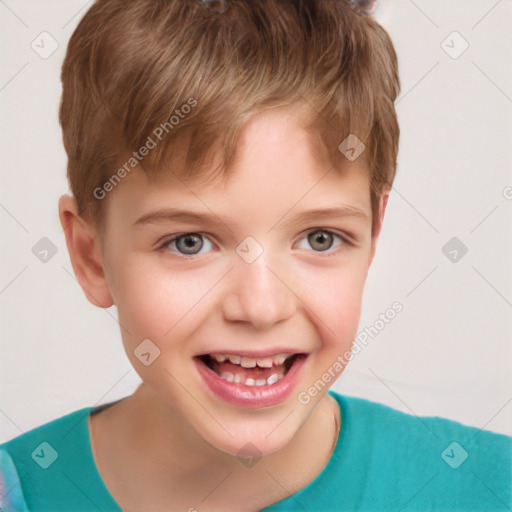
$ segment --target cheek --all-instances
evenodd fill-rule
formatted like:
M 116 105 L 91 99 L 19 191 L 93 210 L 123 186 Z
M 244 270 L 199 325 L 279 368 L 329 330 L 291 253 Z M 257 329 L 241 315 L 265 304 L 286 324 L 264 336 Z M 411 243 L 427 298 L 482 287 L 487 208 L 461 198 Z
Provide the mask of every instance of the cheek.
M 317 329 L 321 334 L 323 348 L 330 348 L 338 350 L 346 350 L 351 344 L 356 335 L 361 313 L 361 305 L 366 275 L 366 267 L 362 264 L 355 262 L 358 264 L 342 266 L 338 270 L 321 273 L 315 271 L 313 276 L 304 280 L 306 284 L 303 290 L 303 296 L 308 298 L 306 304 L 310 310 L 312 320 L 317 324 Z
M 162 348 L 173 339 L 185 338 L 196 328 L 200 328 L 201 321 L 215 305 L 215 285 L 225 272 L 225 268 L 211 268 L 206 272 L 197 269 L 186 271 L 166 266 L 164 261 L 157 256 L 152 260 L 145 255 L 117 260 L 115 277 L 116 287 L 116 303 L 126 349 L 132 350 L 145 339 L 151 339 Z M 362 295 L 366 276 L 365 256 L 364 251 L 354 251 L 346 260 L 323 266 L 301 263 L 289 269 L 290 275 L 283 271 L 283 278 L 294 285 L 288 300 L 296 301 L 298 309 L 302 309 L 311 323 L 316 325 L 323 347 L 334 347 L 349 346 L 356 335 L 360 316 Z M 209 289 L 213 293 L 207 297 Z
M 156 390 L 166 381 L 173 387 L 173 380 L 164 370 L 170 371 L 179 381 L 185 381 L 190 370 L 179 363 L 187 356 L 186 351 L 190 349 L 187 339 L 200 322 L 197 316 L 202 313 L 200 307 L 205 290 L 196 284 L 190 285 L 190 277 L 177 272 L 161 272 L 157 274 L 148 269 L 149 265 L 126 265 L 117 279 L 121 282 L 118 305 L 118 312 L 124 348 L 128 358 L 142 380 Z M 152 359 L 154 354 L 159 354 L 149 365 L 145 365 L 138 356 L 149 351 Z M 151 340 L 151 344 L 143 340 Z
M 166 264 L 164 258 L 145 256 L 127 258 L 119 265 L 116 280 L 118 284 L 116 303 L 123 335 L 124 342 L 127 347 L 134 347 L 146 338 L 154 341 L 161 348 L 172 343 L 172 339 L 181 339 L 190 335 L 192 331 L 200 326 L 206 308 L 213 307 L 211 301 L 214 295 L 209 293 L 222 276 L 222 269 L 211 269 L 205 272 L 197 269 L 195 271 L 179 269 Z
M 119 318 L 130 332 L 134 331 L 137 335 L 149 338 L 161 339 L 184 317 L 197 300 L 199 290 L 187 285 L 184 278 L 178 274 L 160 274 L 157 278 L 149 272 L 139 269 L 138 272 L 124 274 L 121 278 L 122 282 L 122 291 L 119 295 L 118 306 Z

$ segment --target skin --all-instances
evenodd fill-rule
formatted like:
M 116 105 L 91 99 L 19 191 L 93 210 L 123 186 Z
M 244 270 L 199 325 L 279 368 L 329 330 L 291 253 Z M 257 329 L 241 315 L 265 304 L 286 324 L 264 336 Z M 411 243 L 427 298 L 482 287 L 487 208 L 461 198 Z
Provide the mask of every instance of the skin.
M 143 381 L 132 396 L 91 418 L 90 427 L 95 460 L 106 485 L 124 510 L 171 510 L 217 510 L 254 511 L 295 493 L 317 477 L 329 459 L 337 434 L 334 420 L 341 421 L 339 407 L 324 389 L 307 404 L 298 402 L 298 393 L 308 389 L 353 343 L 359 322 L 364 284 L 373 258 L 387 202 L 387 192 L 381 196 L 378 221 L 372 236 L 371 207 L 368 174 L 355 159 L 340 170 L 334 169 L 325 156 L 311 152 L 309 135 L 298 126 L 296 110 L 274 109 L 254 116 L 244 129 L 237 150 L 235 172 L 227 181 L 185 182 L 172 172 L 152 183 L 137 168 L 108 195 L 103 237 L 79 215 L 75 199 L 65 195 L 59 201 L 59 213 L 75 275 L 89 301 L 99 307 L 117 306 L 123 344 L 129 360 Z M 200 378 L 193 361 L 194 355 L 216 352 L 238 353 L 243 350 L 272 350 L 277 347 L 310 354 L 295 390 L 280 405 L 251 409 L 234 406 L 213 395 Z M 171 206 L 216 215 L 218 221 L 211 225 L 170 221 L 134 226 L 135 221 L 148 212 Z M 343 205 L 359 210 L 360 215 L 323 218 L 287 224 L 299 211 Z M 162 247 L 174 234 L 203 233 L 202 241 L 191 248 L 200 254 L 188 257 L 173 244 Z M 238 245 L 249 235 L 265 250 L 254 262 L 248 263 L 235 252 Z M 133 353 L 143 339 L 150 339 L 160 350 L 160 356 L 145 367 Z M 236 454 L 248 441 L 255 445 L 263 457 L 251 468 L 242 464 Z M 317 230 L 329 237 L 322 243 L 306 235 Z

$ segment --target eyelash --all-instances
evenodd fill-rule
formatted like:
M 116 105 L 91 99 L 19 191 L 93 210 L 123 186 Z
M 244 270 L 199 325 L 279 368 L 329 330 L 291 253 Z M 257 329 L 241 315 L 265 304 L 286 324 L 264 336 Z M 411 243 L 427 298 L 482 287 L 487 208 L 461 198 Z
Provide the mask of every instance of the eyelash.
M 301 239 L 306 238 L 312 233 L 321 232 L 329 234 L 339 238 L 343 244 L 340 245 L 351 245 L 351 243 L 347 237 L 329 229 L 319 228 L 308 230 Z M 169 246 L 178 239 L 192 234 L 200 235 L 204 238 L 210 238 L 207 233 L 197 232 L 184 232 L 186 233 L 177 234 L 160 245 L 159 249 L 167 252 L 170 248 Z M 338 246 L 337 250 L 331 248 L 325 251 L 313 251 L 325 257 L 336 255 L 342 247 Z M 200 254 L 192 255 L 186 255 L 176 250 L 174 251 L 180 258 L 193 260 L 200 257 Z

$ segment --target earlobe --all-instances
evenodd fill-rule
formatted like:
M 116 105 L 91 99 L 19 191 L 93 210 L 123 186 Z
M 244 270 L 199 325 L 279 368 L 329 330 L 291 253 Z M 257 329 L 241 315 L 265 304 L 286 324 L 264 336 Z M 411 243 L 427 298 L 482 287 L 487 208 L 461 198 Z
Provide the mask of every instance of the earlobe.
M 74 273 L 89 302 L 94 305 L 103 308 L 107 308 L 115 304 L 106 278 L 100 244 L 99 234 L 93 227 L 79 215 L 76 199 L 64 194 L 59 200 L 59 217 L 65 235 L 67 247 Z
M 381 195 L 379 202 L 379 208 L 378 219 L 375 225 L 372 230 L 372 235 L 371 248 L 368 266 L 368 270 L 374 258 L 377 244 L 380 234 L 388 201 L 389 197 L 389 190 L 384 190 Z

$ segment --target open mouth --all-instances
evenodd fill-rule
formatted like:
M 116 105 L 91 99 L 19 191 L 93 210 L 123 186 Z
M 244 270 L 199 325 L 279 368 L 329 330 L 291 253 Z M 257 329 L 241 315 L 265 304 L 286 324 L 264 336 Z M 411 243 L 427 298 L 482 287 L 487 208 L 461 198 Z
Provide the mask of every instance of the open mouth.
M 204 365 L 220 377 L 228 382 L 238 383 L 247 386 L 267 386 L 275 384 L 281 380 L 300 359 L 305 359 L 308 355 L 304 353 L 288 354 L 279 354 L 262 358 L 255 359 L 234 354 L 225 354 L 215 353 L 213 354 L 204 354 L 196 357 Z

